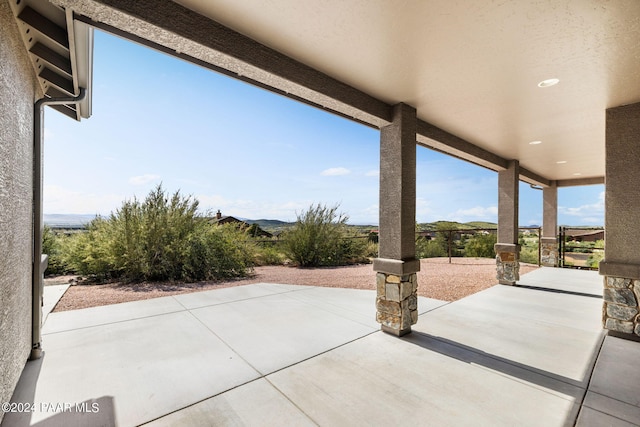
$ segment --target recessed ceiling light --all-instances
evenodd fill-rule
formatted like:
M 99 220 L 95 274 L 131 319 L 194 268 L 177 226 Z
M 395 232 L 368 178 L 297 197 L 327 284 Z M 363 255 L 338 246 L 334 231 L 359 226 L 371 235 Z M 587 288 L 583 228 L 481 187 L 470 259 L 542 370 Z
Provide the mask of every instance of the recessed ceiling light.
M 561 160 L 559 161 L 555 162 L 558 164 L 565 164 L 568 162 L 565 160 Z
M 529 145 L 537 145 L 542 143 L 542 141 L 536 140 L 537 141 L 533 141 L 529 142 Z
M 575 176 L 581 176 L 581 173 L 577 172 L 577 173 L 572 174 Z
M 538 87 L 544 88 L 547 87 L 553 86 L 559 83 L 559 79 L 555 78 L 550 78 L 552 79 L 547 79 L 542 81 L 538 83 Z

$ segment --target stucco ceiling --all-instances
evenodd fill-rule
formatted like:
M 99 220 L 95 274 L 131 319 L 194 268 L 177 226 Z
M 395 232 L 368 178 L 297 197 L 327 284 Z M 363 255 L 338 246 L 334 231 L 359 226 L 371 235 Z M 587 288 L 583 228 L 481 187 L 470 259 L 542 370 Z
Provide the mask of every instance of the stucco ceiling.
M 372 0 L 176 0 L 182 5 L 389 104 L 404 102 L 417 108 L 418 117 L 503 158 L 520 160 L 522 166 L 550 180 L 568 180 L 604 176 L 605 109 L 640 101 L 640 0 L 547 0 L 543 1 L 453 0 L 416 0 L 410 1 Z M 551 77 L 561 80 L 555 87 L 539 88 L 538 83 Z

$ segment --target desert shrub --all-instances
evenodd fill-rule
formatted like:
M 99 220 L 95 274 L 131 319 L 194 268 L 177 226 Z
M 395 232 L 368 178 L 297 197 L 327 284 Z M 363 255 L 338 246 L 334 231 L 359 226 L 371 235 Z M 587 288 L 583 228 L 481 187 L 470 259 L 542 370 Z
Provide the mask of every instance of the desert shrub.
M 531 246 L 522 246 L 520 252 L 520 262 L 534 264 L 538 264 L 538 250 L 537 246 L 533 247 Z
M 284 248 L 287 255 L 292 261 L 301 266 L 324 266 L 343 265 L 355 259 L 362 259 L 364 252 L 368 246 L 366 239 L 352 239 L 346 229 L 347 215 L 337 213 L 338 205 L 330 208 L 323 205 L 311 205 L 309 209 L 298 215 L 296 222 L 292 228 L 284 234 L 285 243 Z
M 48 266 L 45 273 L 48 275 L 57 275 L 66 273 L 69 270 L 64 261 L 62 256 L 65 246 L 66 237 L 62 234 L 58 234 L 49 227 L 45 225 L 43 232 L 43 240 L 42 253 L 48 255 Z
M 442 246 L 442 242 L 435 240 L 428 240 L 424 238 L 418 238 L 416 241 L 416 258 L 426 258 L 443 257 L 448 256 L 447 252 Z
M 286 257 L 284 253 L 274 244 L 267 244 L 257 248 L 256 253 L 256 257 L 255 261 L 257 265 L 281 265 L 285 263 Z
M 604 258 L 604 251 L 594 251 L 588 258 L 586 261 L 586 265 L 591 268 L 598 268 L 599 266 L 600 260 L 601 262 Z
M 341 264 L 369 263 L 372 257 L 377 257 L 378 251 L 378 245 L 370 241 L 367 236 L 357 235 L 354 233 L 345 233 L 341 240 L 337 257 L 341 260 Z
M 199 225 L 197 232 L 190 235 L 188 241 L 188 250 L 185 256 L 183 269 L 184 277 L 190 280 L 208 280 L 246 276 L 253 266 L 256 255 L 255 245 L 246 232 L 235 224 L 213 225 L 203 221 Z
M 65 254 L 67 265 L 77 273 L 103 279 L 117 278 L 133 282 L 147 280 L 159 281 L 170 280 L 184 281 L 218 279 L 246 275 L 251 267 L 255 249 L 248 235 L 237 227 L 213 225 L 197 213 L 198 200 L 180 195 L 179 191 L 169 197 L 159 185 L 141 202 L 136 199 L 125 201 L 118 210 L 107 218 L 97 218 L 89 224 L 87 232 L 75 236 L 70 241 Z
M 107 220 L 97 217 L 87 225 L 87 232 L 83 233 L 79 233 L 68 237 L 62 256 L 63 261 L 70 271 L 79 274 L 94 276 L 99 279 L 105 279 L 117 276 L 115 269 L 115 256 L 112 248 L 113 236 L 112 230 L 109 226 Z
M 497 240 L 497 235 L 492 233 L 488 234 L 476 234 L 465 242 L 465 256 L 470 257 L 476 257 L 495 258 L 495 253 L 494 246 Z
M 364 250 L 364 256 L 369 260 L 376 258 L 379 256 L 379 244 L 370 240 L 369 240 Z

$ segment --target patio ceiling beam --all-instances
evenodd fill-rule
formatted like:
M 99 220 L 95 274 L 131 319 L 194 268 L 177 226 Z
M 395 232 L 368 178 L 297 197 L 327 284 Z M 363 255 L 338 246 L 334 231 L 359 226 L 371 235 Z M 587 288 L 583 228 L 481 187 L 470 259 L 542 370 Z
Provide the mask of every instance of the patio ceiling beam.
M 419 145 L 439 151 L 490 169 L 496 171 L 506 170 L 508 166 L 508 160 L 486 150 L 423 120 L 418 120 L 417 125 L 417 141 Z
M 473 144 L 436 126 L 423 120 L 418 120 L 417 125 L 417 143 L 420 145 L 498 172 L 506 170 L 510 161 Z M 520 180 L 532 184 L 547 187 L 551 185 L 551 181 L 521 166 L 519 176 Z
M 520 167 L 520 180 L 528 183 L 534 185 L 545 187 L 549 187 L 553 184 L 552 180 L 547 179 L 525 168 Z
M 392 107 L 370 95 L 283 54 L 172 1 L 158 0 L 131 1 L 127 0 L 54 0 L 56 4 L 73 9 L 78 20 L 132 39 L 128 34 L 139 37 L 137 41 L 154 48 L 162 46 L 161 50 L 214 70 L 269 89 L 311 105 L 337 113 L 373 127 L 380 128 L 389 124 L 392 117 Z
M 557 187 L 564 187 L 577 186 L 590 185 L 605 184 L 605 180 L 604 177 L 593 177 L 589 178 L 579 178 L 575 179 L 557 180 Z

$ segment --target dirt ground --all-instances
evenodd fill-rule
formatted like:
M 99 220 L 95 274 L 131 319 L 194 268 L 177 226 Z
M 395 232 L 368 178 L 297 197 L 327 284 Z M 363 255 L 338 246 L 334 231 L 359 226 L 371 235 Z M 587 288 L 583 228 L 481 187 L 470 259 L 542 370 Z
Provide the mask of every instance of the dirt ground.
M 241 279 L 219 282 L 183 283 L 148 283 L 128 284 L 114 283 L 101 285 L 75 284 L 69 288 L 55 308 L 56 312 L 180 294 L 257 283 L 276 283 L 375 290 L 375 274 L 370 263 L 352 266 L 328 268 L 301 268 L 282 266 L 270 266 L 256 267 L 250 277 Z M 451 265 L 448 258 L 431 258 L 421 260 L 421 270 L 418 274 L 418 295 L 448 301 L 454 301 L 497 284 L 495 259 L 476 258 L 452 258 Z M 45 279 L 45 285 L 67 283 L 74 280 L 75 276 L 60 276 Z M 521 264 L 520 269 L 521 275 L 536 269 L 535 265 Z

